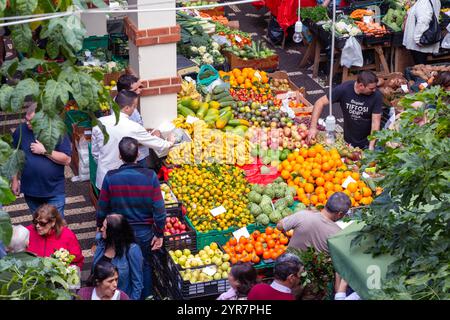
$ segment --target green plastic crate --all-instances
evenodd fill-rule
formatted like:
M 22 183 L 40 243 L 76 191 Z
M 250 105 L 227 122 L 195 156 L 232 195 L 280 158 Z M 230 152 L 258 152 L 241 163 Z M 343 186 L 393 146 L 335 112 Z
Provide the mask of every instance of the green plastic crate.
M 97 164 L 94 159 L 92 154 L 91 147 L 91 143 L 88 144 L 89 158 L 89 163 L 90 177 L 90 181 L 94 191 L 97 197 L 99 196 L 99 190 L 96 186 L 96 178 Z
M 100 48 L 108 49 L 109 42 L 109 38 L 108 34 L 103 36 L 94 36 L 86 37 L 83 42 L 83 45 L 82 50 L 86 50 L 93 51 Z
M 64 121 L 66 125 L 69 136 L 73 136 L 73 129 L 72 125 L 77 124 L 78 126 L 87 128 L 91 127 L 91 121 L 89 115 L 81 111 L 75 110 L 70 110 L 65 113 L 65 117 Z

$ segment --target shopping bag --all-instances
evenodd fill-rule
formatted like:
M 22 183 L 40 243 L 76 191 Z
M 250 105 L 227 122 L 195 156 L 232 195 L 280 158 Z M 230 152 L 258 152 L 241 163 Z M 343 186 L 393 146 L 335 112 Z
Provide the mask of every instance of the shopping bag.
M 341 54 L 341 66 L 344 66 L 348 68 L 355 66 L 359 67 L 363 66 L 363 58 L 361 46 L 354 36 L 350 36 L 347 40 Z
M 448 24 L 447 28 L 446 28 L 448 32 L 447 34 L 442 41 L 441 46 L 442 48 L 446 49 L 450 49 L 450 24 Z
M 218 72 L 213 66 L 209 65 L 203 65 L 200 69 L 198 74 L 197 77 L 197 83 L 204 86 L 207 86 L 219 78 L 219 76 Z

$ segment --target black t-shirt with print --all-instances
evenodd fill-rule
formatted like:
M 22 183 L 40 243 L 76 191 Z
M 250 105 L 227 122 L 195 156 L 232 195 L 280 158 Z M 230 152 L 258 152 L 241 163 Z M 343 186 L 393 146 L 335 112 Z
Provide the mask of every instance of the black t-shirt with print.
M 360 95 L 355 93 L 354 87 L 355 81 L 348 81 L 336 86 L 333 90 L 333 103 L 339 102 L 343 114 L 344 122 L 344 137 L 345 141 L 355 147 L 367 148 L 369 144 L 367 137 L 371 134 L 372 114 L 378 114 L 382 113 L 382 106 L 383 98 L 381 92 L 377 89 L 375 93 L 371 95 Z

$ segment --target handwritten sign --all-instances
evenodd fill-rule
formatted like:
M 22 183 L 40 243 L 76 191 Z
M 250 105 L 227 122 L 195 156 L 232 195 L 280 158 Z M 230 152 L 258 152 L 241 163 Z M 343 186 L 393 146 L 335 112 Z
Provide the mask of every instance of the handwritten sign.
M 246 227 L 243 227 L 233 232 L 233 236 L 235 237 L 238 242 L 240 238 L 240 237 L 249 238 L 250 236 L 250 235 Z
M 402 84 L 404 85 L 401 85 L 401 89 L 406 93 L 410 92 L 409 91 L 408 86 L 406 84 Z
M 209 276 L 213 276 L 217 271 L 217 269 L 211 266 L 209 266 L 204 268 L 203 267 L 202 272 L 208 275 Z
M 237 35 L 235 35 L 235 40 L 240 43 L 241 41 L 242 43 L 242 39 Z
M 226 209 L 222 206 L 220 206 L 210 210 L 210 213 L 215 217 L 226 212 Z

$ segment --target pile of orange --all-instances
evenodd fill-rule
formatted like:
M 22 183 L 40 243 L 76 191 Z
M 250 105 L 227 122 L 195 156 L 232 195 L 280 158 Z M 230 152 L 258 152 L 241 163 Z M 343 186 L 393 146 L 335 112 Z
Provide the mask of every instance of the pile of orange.
M 313 206 L 317 207 L 324 206 L 328 198 L 335 192 L 344 192 L 350 197 L 353 207 L 368 205 L 373 201 L 372 194 L 372 190 L 361 180 L 359 172 L 350 171 L 342 161 L 337 149 L 326 150 L 322 145 L 318 144 L 309 148 L 303 148 L 288 155 L 287 159 L 281 162 L 278 169 L 281 174 L 282 178 L 286 180 L 289 186 L 293 186 L 297 191 L 298 200 L 307 206 Z M 352 182 L 344 189 L 341 184 L 346 180 L 349 175 L 357 182 Z
M 276 228 L 268 226 L 263 233 L 257 230 L 252 233 L 249 238 L 240 237 L 238 242 L 233 236 L 223 247 L 225 252 L 230 255 L 230 261 L 233 265 L 238 262 L 251 262 L 255 264 L 259 263 L 262 259 L 267 260 L 271 259 L 275 260 L 286 251 L 289 240 L 288 235 L 286 235 Z
M 252 89 L 257 92 L 261 88 L 269 88 L 269 79 L 266 72 L 258 70 L 251 68 L 245 68 L 241 69 L 235 68 L 229 72 L 219 71 L 220 77 L 225 81 L 229 82 L 231 87 L 238 88 Z

